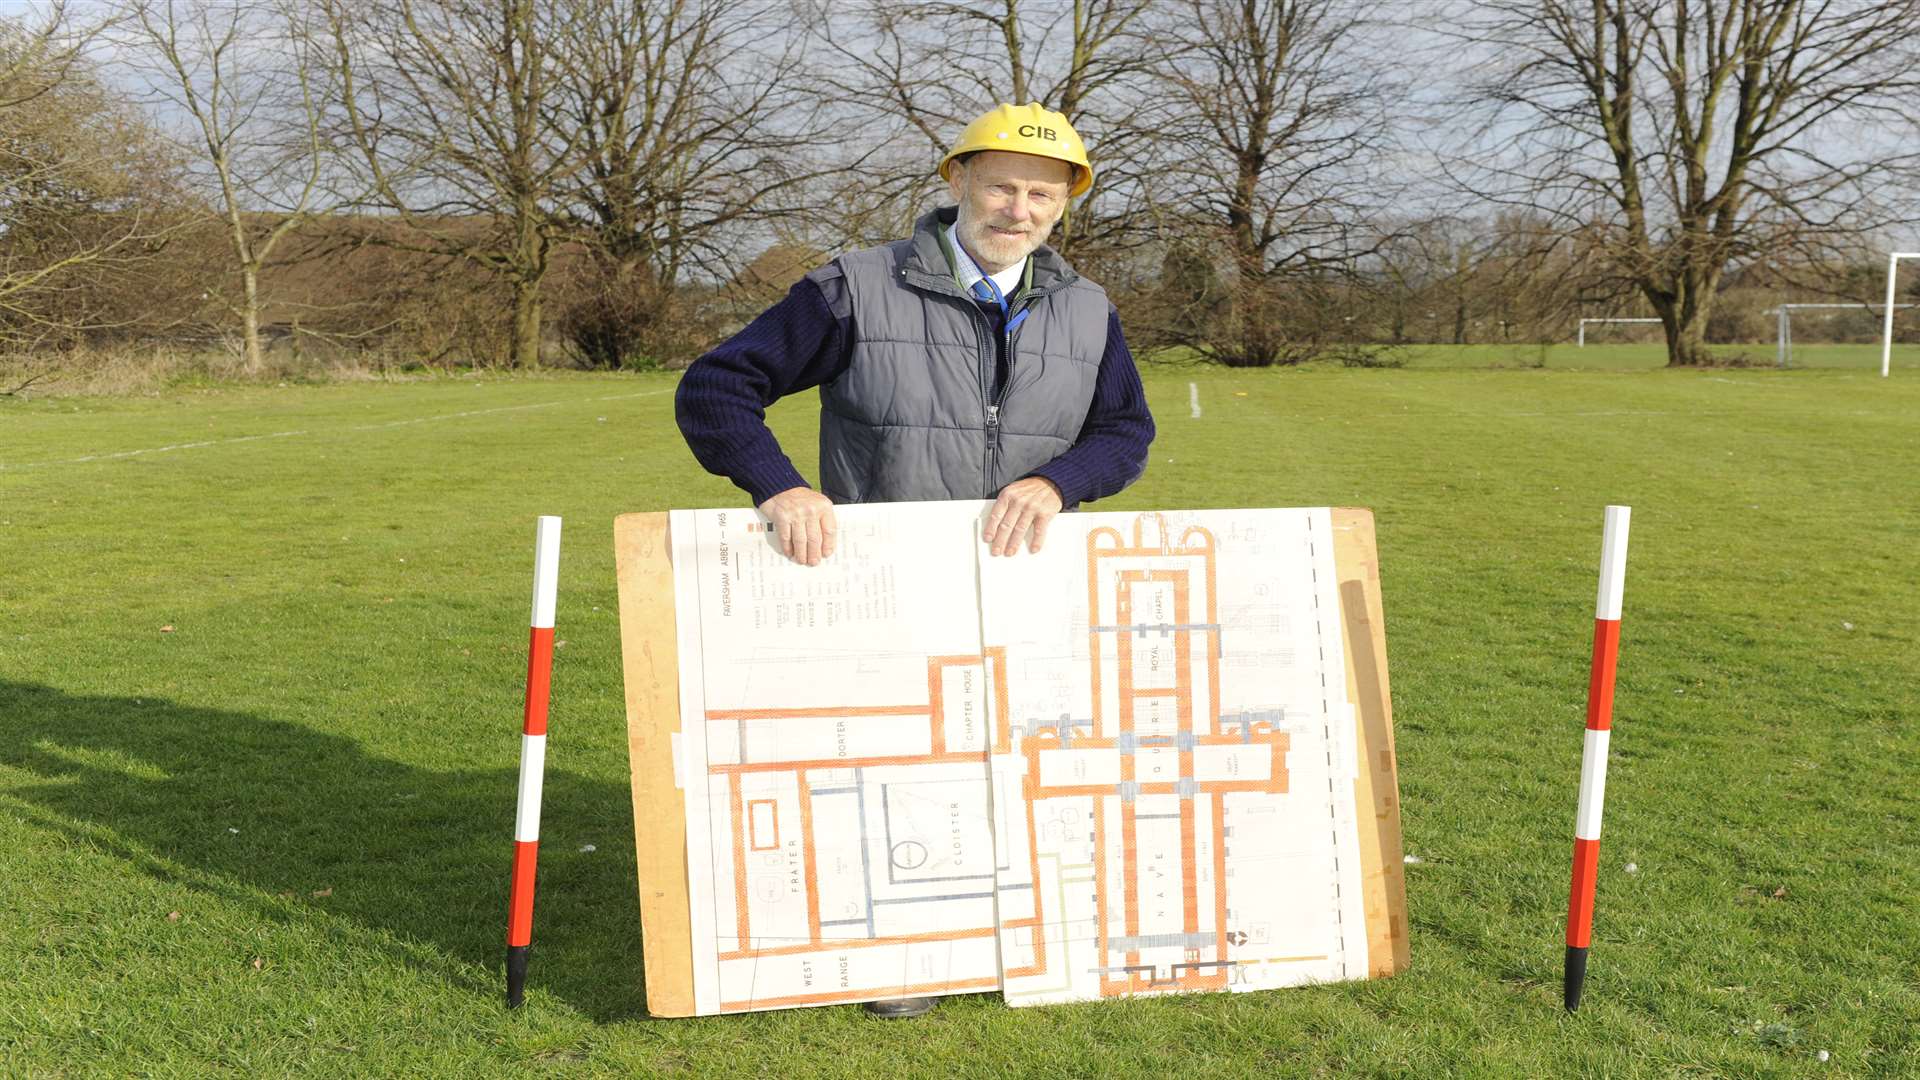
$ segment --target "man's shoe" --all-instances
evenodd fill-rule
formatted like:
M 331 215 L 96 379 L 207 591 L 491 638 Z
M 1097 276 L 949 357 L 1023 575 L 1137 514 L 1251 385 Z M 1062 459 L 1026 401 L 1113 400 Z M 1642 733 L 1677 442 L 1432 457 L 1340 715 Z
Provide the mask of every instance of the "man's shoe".
M 910 997 L 897 999 L 867 1002 L 864 1007 L 869 1014 L 884 1019 L 903 1019 L 919 1017 L 929 1013 L 939 999 L 935 997 Z

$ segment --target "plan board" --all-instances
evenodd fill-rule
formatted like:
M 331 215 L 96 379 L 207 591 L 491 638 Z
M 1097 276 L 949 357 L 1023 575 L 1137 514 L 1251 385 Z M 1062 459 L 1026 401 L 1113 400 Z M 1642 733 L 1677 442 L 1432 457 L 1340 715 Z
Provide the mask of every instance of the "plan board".
M 623 516 L 616 526 L 649 1009 L 657 1015 L 696 1015 L 998 989 L 1015 1005 L 1175 992 L 1238 991 L 1393 973 L 1407 963 L 1398 817 L 1370 514 L 1346 509 L 1061 514 L 1042 552 L 993 559 L 978 538 L 982 502 L 838 507 L 839 551 L 817 568 L 785 560 L 751 509 Z

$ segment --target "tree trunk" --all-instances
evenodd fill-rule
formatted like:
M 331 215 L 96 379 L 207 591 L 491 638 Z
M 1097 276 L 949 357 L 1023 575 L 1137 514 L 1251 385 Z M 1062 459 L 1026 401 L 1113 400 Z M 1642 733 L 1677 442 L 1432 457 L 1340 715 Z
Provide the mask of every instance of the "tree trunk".
M 259 329 L 258 272 L 254 265 L 244 265 L 242 269 L 243 289 L 242 327 L 243 333 L 244 369 L 247 374 L 256 375 L 263 370 L 264 362 Z
M 1669 353 L 1668 367 L 1709 367 L 1713 362 L 1706 340 L 1706 328 L 1718 285 L 1718 275 L 1687 274 L 1674 282 L 1673 293 L 1647 293 L 1663 325 Z
M 1453 298 L 1454 302 L 1452 343 L 1456 345 L 1466 345 L 1468 317 L 1468 305 L 1465 281 L 1471 265 L 1467 248 L 1463 245 L 1455 249 L 1453 281 Z
M 514 306 L 512 325 L 512 348 L 511 363 L 513 367 L 525 370 L 537 369 L 540 365 L 541 322 L 542 308 L 540 282 L 516 277 L 513 284 Z
M 540 365 L 542 306 L 542 290 L 548 265 L 547 238 L 542 234 L 539 202 L 533 191 L 533 184 L 522 178 L 514 182 L 519 191 L 514 200 L 514 254 L 512 268 L 514 308 L 512 326 L 512 367 L 525 370 L 537 369 Z
M 1692 367 L 1709 366 L 1713 362 L 1705 337 L 1707 316 L 1703 306 L 1694 306 L 1689 310 L 1676 310 L 1671 317 L 1663 315 L 1663 325 L 1666 332 L 1669 355 L 1668 367 Z

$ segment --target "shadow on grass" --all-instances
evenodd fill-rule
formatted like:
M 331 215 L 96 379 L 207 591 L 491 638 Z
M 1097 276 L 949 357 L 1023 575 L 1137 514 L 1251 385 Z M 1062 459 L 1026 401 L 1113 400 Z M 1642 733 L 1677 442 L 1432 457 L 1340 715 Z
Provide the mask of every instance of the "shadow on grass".
M 369 755 L 351 740 L 244 713 L 189 706 L 160 699 L 72 695 L 46 686 L 0 681 L 0 761 L 37 775 L 12 793 L 47 812 L 46 826 L 70 831 L 125 858 L 145 873 L 259 908 L 264 923 L 298 924 L 318 911 L 365 927 L 364 946 L 479 993 L 504 994 L 503 957 L 516 776 L 512 769 L 440 772 Z M 549 993 L 602 1021 L 646 1014 L 627 789 L 549 768 L 546 777 L 530 994 Z M 596 852 L 578 852 L 579 841 L 591 838 Z

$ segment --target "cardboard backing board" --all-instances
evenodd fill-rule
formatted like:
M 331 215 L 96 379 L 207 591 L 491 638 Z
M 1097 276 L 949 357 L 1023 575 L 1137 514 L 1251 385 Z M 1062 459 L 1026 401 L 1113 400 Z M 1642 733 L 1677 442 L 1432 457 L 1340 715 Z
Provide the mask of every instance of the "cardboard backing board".
M 1359 745 L 1366 767 L 1358 771 L 1356 791 L 1369 940 L 1370 976 L 1379 977 L 1403 971 L 1409 963 L 1403 853 L 1382 598 L 1372 511 L 1358 508 L 1333 508 L 1332 516 L 1346 658 L 1348 699 L 1354 706 L 1359 727 Z
M 646 992 L 649 1013 L 665 1018 L 695 1014 L 683 798 L 677 779 L 673 741 L 680 729 L 677 646 L 667 513 L 624 514 L 615 521 L 615 543 Z M 1357 719 L 1362 768 L 1355 784 L 1369 942 L 1370 976 L 1379 977 L 1403 971 L 1409 961 L 1399 808 L 1381 594 L 1372 511 L 1334 507 L 1332 515 L 1347 668 L 1347 691 Z

